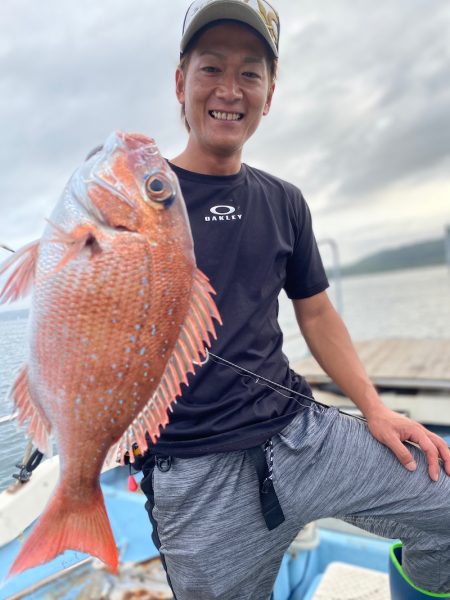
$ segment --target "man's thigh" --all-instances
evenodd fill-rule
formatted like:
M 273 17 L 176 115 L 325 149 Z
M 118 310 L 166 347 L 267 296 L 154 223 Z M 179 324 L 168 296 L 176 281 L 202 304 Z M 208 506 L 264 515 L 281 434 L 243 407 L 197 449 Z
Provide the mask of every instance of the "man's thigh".
M 384 537 L 401 539 L 404 543 L 404 566 L 416 584 L 427 589 L 447 589 L 450 585 L 450 479 L 442 468 L 437 483 L 428 477 L 426 457 L 419 449 L 409 446 L 418 465 L 415 472 L 407 471 L 390 450 L 373 438 L 364 422 L 353 417 L 340 414 L 335 408 L 328 409 L 318 406 L 301 413 L 274 441 L 274 464 L 275 484 L 283 509 L 289 520 L 299 526 L 323 517 L 337 517 Z
M 214 598 L 225 600 L 235 600 L 245 598 L 249 600 L 261 600 L 269 597 L 282 557 L 292 538 L 292 534 L 287 525 L 283 524 L 273 531 L 268 531 L 260 509 L 258 483 L 254 466 L 245 452 L 234 452 L 187 459 L 174 459 L 169 470 L 162 472 L 155 467 L 153 475 L 154 504 L 152 514 L 160 543 L 160 550 L 165 562 L 172 587 L 178 600 L 208 600 Z
M 279 487 L 279 496 L 288 507 L 288 512 L 300 525 L 324 517 L 345 517 L 349 515 L 375 515 L 396 518 L 401 518 L 402 522 L 413 524 L 418 517 L 418 512 L 425 516 L 430 528 L 437 510 L 448 503 L 450 488 L 450 479 L 441 468 L 439 482 L 433 482 L 428 475 L 425 454 L 410 445 L 417 462 L 417 470 L 413 472 L 407 471 L 389 449 L 374 438 L 363 421 L 340 413 L 334 408 L 323 408 L 319 405 L 315 410 L 311 408 L 297 418 L 275 438 L 274 471 L 277 476 L 275 485 Z M 440 529 L 436 521 L 436 531 Z

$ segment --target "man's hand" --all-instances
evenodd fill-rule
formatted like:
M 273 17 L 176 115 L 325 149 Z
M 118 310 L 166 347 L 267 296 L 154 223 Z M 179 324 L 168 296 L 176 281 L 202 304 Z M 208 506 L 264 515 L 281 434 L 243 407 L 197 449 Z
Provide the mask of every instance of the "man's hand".
M 389 409 L 382 404 L 377 409 L 366 416 L 369 430 L 376 439 L 388 447 L 408 470 L 414 471 L 417 465 L 411 453 L 403 442 L 409 441 L 419 445 L 427 457 L 429 477 L 434 481 L 438 480 L 440 469 L 439 460 L 443 461 L 446 473 L 450 476 L 450 451 L 445 441 L 437 435 L 429 431 L 422 425 Z
M 341 318 L 337 313 L 325 291 L 310 297 L 293 301 L 298 324 L 312 354 L 322 368 L 338 386 L 356 405 L 366 417 L 370 432 L 379 441 L 388 447 L 408 470 L 414 471 L 416 466 L 413 456 L 403 442 L 409 441 L 421 447 L 427 458 L 429 475 L 432 480 L 437 481 L 440 470 L 440 459 L 444 462 L 446 474 L 450 476 L 450 451 L 445 441 L 437 435 L 427 430 L 422 425 L 398 414 L 384 406 L 376 390 L 370 380 L 354 348 L 347 330 Z

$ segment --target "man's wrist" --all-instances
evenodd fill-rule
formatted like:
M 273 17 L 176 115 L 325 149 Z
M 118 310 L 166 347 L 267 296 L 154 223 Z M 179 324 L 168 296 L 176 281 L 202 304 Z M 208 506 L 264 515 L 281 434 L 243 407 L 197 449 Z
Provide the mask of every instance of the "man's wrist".
M 361 411 L 366 419 L 368 420 L 374 416 L 379 415 L 386 408 L 378 394 L 373 387 L 368 394 L 361 401 L 355 401 L 355 403 Z

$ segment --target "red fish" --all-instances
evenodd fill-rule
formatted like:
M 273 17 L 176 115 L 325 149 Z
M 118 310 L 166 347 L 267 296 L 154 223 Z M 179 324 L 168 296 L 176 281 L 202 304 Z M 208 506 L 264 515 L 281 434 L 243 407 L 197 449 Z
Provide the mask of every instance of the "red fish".
M 143 453 L 147 448 L 146 431 L 154 443 L 168 420 L 168 410 L 180 391 L 180 385 L 205 355 L 204 347 L 215 334 L 213 318 L 220 322 L 208 279 L 196 267 L 189 222 L 178 181 L 152 140 L 142 135 L 117 132 L 73 174 L 54 210 L 42 238 L 19 251 L 0 268 L 0 274 L 8 272 L 9 278 L 0 294 L 0 302 L 14 301 L 33 289 L 29 326 L 28 358 L 10 391 L 19 412 L 19 422 L 28 421 L 28 432 L 43 452 L 48 451 L 50 433 L 55 437 L 60 457 L 60 481 L 42 516 L 12 566 L 10 575 L 48 561 L 68 548 L 98 556 L 115 573 L 119 560 L 98 479 L 105 459 L 122 461 L 127 452 L 133 461 L 133 448 L 136 444 Z

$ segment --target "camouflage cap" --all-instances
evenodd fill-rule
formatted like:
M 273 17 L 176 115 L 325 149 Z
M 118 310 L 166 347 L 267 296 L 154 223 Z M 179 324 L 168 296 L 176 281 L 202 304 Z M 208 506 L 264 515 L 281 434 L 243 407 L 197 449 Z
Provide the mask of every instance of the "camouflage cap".
M 275 57 L 278 57 L 278 51 L 280 27 L 278 12 L 266 0 L 195 0 L 189 7 L 185 15 L 180 50 L 182 55 L 193 36 L 204 26 L 216 20 L 227 19 L 239 21 L 252 27 L 265 39 Z

